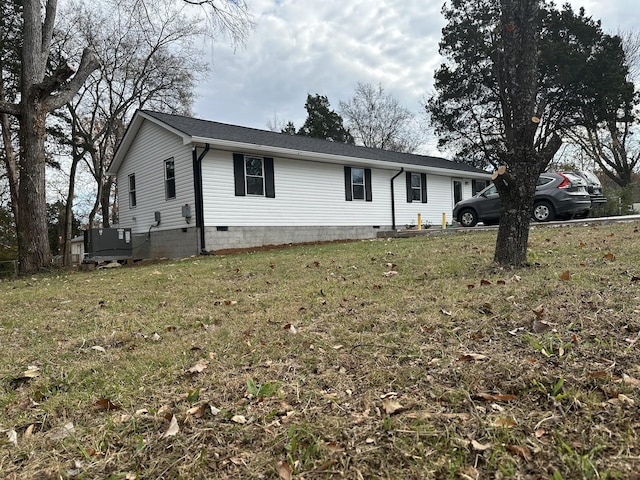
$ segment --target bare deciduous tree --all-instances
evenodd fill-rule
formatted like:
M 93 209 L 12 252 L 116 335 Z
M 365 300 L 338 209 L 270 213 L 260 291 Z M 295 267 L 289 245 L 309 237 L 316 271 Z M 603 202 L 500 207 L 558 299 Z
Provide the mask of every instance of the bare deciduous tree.
M 0 98 L 0 113 L 11 115 L 18 119 L 20 152 L 19 160 L 17 230 L 19 265 L 20 272 L 24 274 L 38 271 L 49 266 L 51 257 L 47 231 L 45 160 L 46 121 L 48 114 L 71 102 L 88 77 L 101 66 L 95 54 L 89 47 L 83 49 L 77 68 L 72 68 L 67 62 L 68 54 L 64 53 L 56 58 L 51 55 L 58 4 L 57 0 L 47 0 L 43 2 L 33 0 L 14 4 L 22 7 L 21 46 L 21 73 L 19 89 L 19 102 Z M 228 35 L 234 44 L 241 43 L 252 24 L 246 2 L 242 0 L 175 0 L 179 5 L 200 7 L 194 11 L 194 18 L 204 18 L 207 26 L 207 32 L 213 39 L 218 35 Z M 153 20 L 153 10 L 158 2 L 134 0 L 119 2 L 139 9 L 149 23 Z M 155 69 L 156 76 L 162 74 Z
M 357 82 L 354 95 L 348 102 L 340 101 L 339 110 L 356 142 L 367 147 L 404 152 L 411 152 L 416 150 L 421 140 L 420 130 L 414 122 L 415 116 L 411 111 L 401 106 L 399 102 L 393 96 L 385 93 L 381 84 L 376 88 L 370 84 Z

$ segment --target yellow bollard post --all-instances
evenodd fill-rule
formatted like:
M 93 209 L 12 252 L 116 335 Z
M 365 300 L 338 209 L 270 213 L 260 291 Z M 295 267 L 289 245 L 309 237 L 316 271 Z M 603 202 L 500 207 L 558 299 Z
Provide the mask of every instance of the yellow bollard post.
M 443 230 L 446 229 L 446 214 L 444 211 L 442 214 L 442 228 Z
M 420 230 L 422 229 L 421 213 L 418 213 L 417 220 L 417 229 Z

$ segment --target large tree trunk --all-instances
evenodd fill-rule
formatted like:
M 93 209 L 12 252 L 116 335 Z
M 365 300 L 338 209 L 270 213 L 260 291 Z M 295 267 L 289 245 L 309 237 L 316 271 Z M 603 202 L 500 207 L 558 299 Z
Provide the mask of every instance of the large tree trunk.
M 534 159 L 528 159 L 523 152 L 520 161 L 512 160 L 512 167 L 502 175 L 498 175 L 494 182 L 500 192 L 502 208 L 494 256 L 494 261 L 499 264 L 509 266 L 521 266 L 527 264 L 527 257 L 529 230 L 535 192 L 535 183 L 531 182 L 530 178 L 537 178 L 539 174 L 539 167 Z
M 17 221 L 19 271 L 23 274 L 31 273 L 49 267 L 51 263 L 51 254 L 49 244 L 46 205 L 45 150 L 45 140 L 46 136 L 45 125 L 47 112 L 39 101 L 27 98 L 22 101 L 21 108 L 21 126 L 20 130 L 21 164 L 19 179 L 19 208 Z
M 50 17 L 43 25 L 41 15 L 40 2 L 25 2 L 23 12 L 24 23 L 23 32 L 20 113 L 20 164 L 18 197 L 19 201 L 19 210 L 16 222 L 17 230 L 19 271 L 23 274 L 31 273 L 50 266 L 51 254 L 49 246 L 46 208 L 45 147 L 46 130 L 45 126 L 47 111 L 42 97 L 43 93 L 38 87 L 44 78 L 53 19 Z M 56 0 L 48 2 L 46 13 L 55 16 Z
M 494 257 L 494 261 L 501 265 L 516 267 L 526 264 L 530 218 L 537 177 L 549 162 L 536 152 L 535 139 L 539 119 L 535 118 L 538 69 L 537 19 L 539 0 L 501 0 L 501 27 L 502 53 L 499 59 L 499 85 L 503 98 L 503 113 L 505 128 L 505 150 L 501 160 L 506 169 L 494 180 L 501 199 L 502 209 Z

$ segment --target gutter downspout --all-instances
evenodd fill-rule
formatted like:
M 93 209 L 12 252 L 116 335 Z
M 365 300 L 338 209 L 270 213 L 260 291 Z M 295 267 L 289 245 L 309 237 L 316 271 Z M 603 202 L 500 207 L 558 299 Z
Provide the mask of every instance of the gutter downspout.
M 391 200 L 392 220 L 392 230 L 396 230 L 395 206 L 394 181 L 395 179 L 404 172 L 404 167 L 402 167 L 398 173 L 394 176 L 392 177 L 390 182 L 391 186 Z
M 194 188 L 195 206 L 196 228 L 199 230 L 200 254 L 206 254 L 204 222 L 203 201 L 202 168 L 201 162 L 210 149 L 210 145 L 206 143 L 203 151 L 199 156 L 197 153 L 197 146 L 193 147 L 192 153 Z

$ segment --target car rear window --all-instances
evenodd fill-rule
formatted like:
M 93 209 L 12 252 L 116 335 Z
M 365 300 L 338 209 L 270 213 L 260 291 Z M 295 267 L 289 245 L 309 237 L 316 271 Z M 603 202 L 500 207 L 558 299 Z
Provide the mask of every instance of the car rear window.
M 552 178 L 540 176 L 537 181 L 537 186 L 540 186 L 545 185 L 553 181 Z

